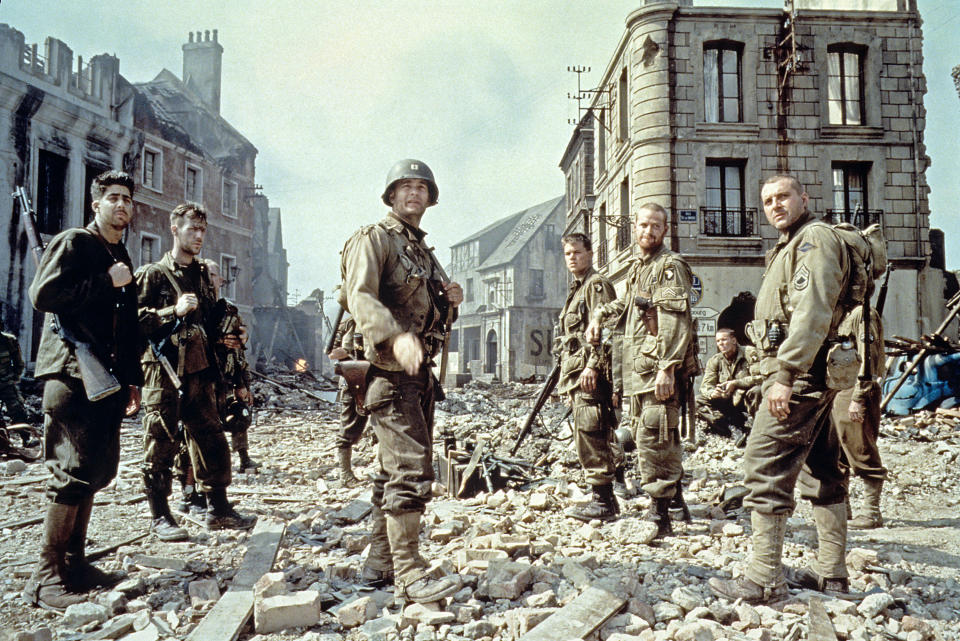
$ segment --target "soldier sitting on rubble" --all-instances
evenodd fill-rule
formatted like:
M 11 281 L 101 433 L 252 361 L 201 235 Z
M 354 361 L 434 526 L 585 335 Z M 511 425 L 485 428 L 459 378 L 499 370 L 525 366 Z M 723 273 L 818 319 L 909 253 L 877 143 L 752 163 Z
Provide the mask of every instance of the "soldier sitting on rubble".
M 750 374 L 750 364 L 743 347 L 739 346 L 734 330 L 727 328 L 720 328 L 714 337 L 719 351 L 708 360 L 697 400 L 697 416 L 707 424 L 707 431 L 722 436 L 732 436 L 732 427 L 745 431 L 749 415 L 747 397 L 751 389 L 755 388 L 763 378 Z

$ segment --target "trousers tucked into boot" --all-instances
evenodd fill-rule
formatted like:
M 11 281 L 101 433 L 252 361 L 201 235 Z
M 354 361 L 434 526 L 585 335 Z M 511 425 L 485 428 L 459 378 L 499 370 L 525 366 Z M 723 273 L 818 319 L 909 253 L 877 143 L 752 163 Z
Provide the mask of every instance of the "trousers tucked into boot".
M 370 549 L 365 564 L 361 570 L 360 579 L 361 583 L 370 587 L 381 587 L 394 582 L 394 571 L 389 539 L 387 531 L 387 523 L 385 515 L 379 507 L 374 504 L 371 514 L 372 525 Z
M 865 494 L 862 506 L 862 512 L 848 523 L 848 528 L 859 529 L 870 529 L 882 526 L 883 522 L 882 515 L 880 509 L 880 503 L 884 479 L 864 478 L 864 490 Z
M 172 483 L 172 477 L 169 471 L 144 471 L 143 476 L 147 498 L 153 520 L 151 528 L 160 541 L 185 541 L 188 537 L 188 532 L 178 524 L 170 511 L 168 500 Z
M 644 519 L 657 524 L 658 530 L 655 538 L 660 538 L 673 535 L 673 531 L 669 511 L 672 497 L 653 497 L 651 505 L 648 511 L 644 514 Z
M 62 611 L 71 605 L 85 601 L 84 595 L 73 593 L 66 577 L 65 558 L 68 542 L 73 532 L 79 506 L 53 503 L 48 506 L 44 522 L 44 537 L 37 565 L 23 590 L 23 598 L 27 603 L 56 611 Z
M 387 530 L 393 561 L 397 594 L 411 601 L 421 603 L 432 603 L 452 595 L 461 587 L 460 575 L 451 575 L 436 577 L 431 574 L 427 563 L 419 553 L 419 540 L 421 512 L 405 512 L 397 514 L 386 514 Z
M 208 511 L 205 520 L 205 525 L 209 530 L 230 529 L 250 529 L 256 524 L 256 517 L 238 513 L 227 500 L 226 488 L 217 488 L 207 492 Z
M 352 448 L 338 448 L 338 456 L 340 472 L 340 478 L 343 483 L 347 485 L 356 483 L 358 480 L 354 474 L 352 468 Z
M 67 544 L 65 555 L 65 566 L 69 585 L 75 590 L 84 592 L 100 587 L 107 587 L 115 585 L 125 578 L 125 572 L 111 573 L 102 571 L 88 562 L 85 553 L 86 536 L 93 505 L 94 496 L 90 495 L 82 500 L 79 505 L 73 529 Z
M 603 521 L 612 521 L 618 518 L 620 510 L 612 484 L 598 485 L 592 487 L 593 499 L 588 505 L 573 507 L 566 511 L 566 515 L 579 520 L 587 522 L 596 519 Z
M 784 514 L 777 515 L 762 513 L 754 509 L 751 514 L 752 538 L 752 552 L 750 562 L 744 575 L 736 579 L 726 580 L 711 578 L 708 583 L 714 593 L 724 598 L 734 601 L 741 599 L 749 603 L 765 603 L 781 599 L 788 594 L 782 562 L 782 552 L 788 515 Z
M 823 506 L 813 506 L 813 514 L 818 536 L 818 551 L 814 569 L 823 579 L 846 579 L 848 575 L 845 560 L 847 532 L 847 524 L 845 506 L 842 502 L 833 505 Z

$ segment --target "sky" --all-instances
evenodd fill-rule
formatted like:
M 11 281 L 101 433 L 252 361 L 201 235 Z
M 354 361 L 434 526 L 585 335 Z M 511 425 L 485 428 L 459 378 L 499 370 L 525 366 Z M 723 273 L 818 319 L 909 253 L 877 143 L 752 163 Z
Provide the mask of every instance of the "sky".
M 414 3 L 395 0 L 150 1 L 0 0 L 0 21 L 23 31 L 29 44 L 53 35 L 86 59 L 103 52 L 118 56 L 121 73 L 133 83 L 150 80 L 165 67 L 180 77 L 182 70 L 181 48 L 190 32 L 217 29 L 223 52 L 221 114 L 258 148 L 256 179 L 273 206 L 282 210 L 284 243 L 288 252 L 290 302 L 320 287 L 329 296 L 340 278 L 338 251 L 353 230 L 382 218 L 385 209 L 379 199 L 388 169 L 399 158 L 418 158 L 434 169 L 441 202 L 427 211 L 422 223 L 442 262 L 448 262 L 450 245 L 498 219 L 563 194 L 564 180 L 558 165 L 573 129 L 567 120 L 578 118 L 576 103 L 566 97 L 577 90 L 577 78 L 567 66 L 591 67 L 581 78 L 583 88 L 596 86 L 624 32 L 626 18 L 643 0 L 424 0 Z M 927 123 L 925 138 L 932 163 L 926 174 L 930 187 L 931 225 L 946 231 L 948 269 L 960 269 L 960 219 L 953 209 L 960 200 L 960 176 L 954 156 L 960 137 L 960 101 L 949 73 L 960 57 L 951 39 L 960 27 L 960 0 L 918 0 L 923 20 Z M 695 0 L 695 6 L 754 6 L 782 9 L 783 0 Z

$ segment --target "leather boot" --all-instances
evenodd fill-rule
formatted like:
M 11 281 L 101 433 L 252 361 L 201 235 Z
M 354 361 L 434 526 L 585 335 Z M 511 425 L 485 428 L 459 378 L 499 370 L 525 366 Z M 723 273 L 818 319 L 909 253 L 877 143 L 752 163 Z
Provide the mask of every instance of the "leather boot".
M 831 594 L 841 594 L 849 592 L 849 583 L 847 578 L 837 578 L 829 579 L 822 577 L 814 570 L 808 567 L 803 567 L 798 569 L 786 568 L 785 575 L 788 586 L 795 589 L 805 589 L 819 591 Z
M 241 474 L 251 469 L 255 473 L 259 471 L 260 465 L 258 462 L 250 458 L 247 449 L 238 449 L 237 452 L 239 459 L 239 466 L 238 470 Z
M 105 572 L 90 564 L 86 558 L 85 551 L 86 536 L 94 498 L 91 494 L 79 503 L 73 530 L 67 543 L 65 558 L 65 566 L 68 583 L 72 589 L 82 592 L 86 592 L 96 588 L 113 586 L 126 578 L 126 574 L 122 572 Z
M 359 579 L 360 584 L 366 587 L 380 588 L 392 584 L 394 580 L 394 571 L 385 515 L 379 507 L 375 505 L 371 513 L 372 525 L 370 549 L 366 560 L 360 572 Z
M 338 456 L 341 482 L 346 486 L 351 486 L 357 484 L 358 480 L 354 474 L 352 468 L 352 448 L 348 447 L 338 449 Z
M 669 507 L 672 500 L 670 497 L 662 498 L 652 497 L 651 504 L 649 508 L 642 518 L 647 521 L 653 522 L 659 527 L 655 538 L 660 538 L 674 534 L 669 513 Z
M 208 509 L 205 519 L 205 525 L 209 530 L 232 529 L 246 530 L 251 528 L 255 525 L 257 517 L 238 513 L 227 499 L 226 488 L 216 488 L 206 493 L 207 497 Z
M 181 499 L 177 504 L 176 508 L 178 512 L 198 516 L 204 516 L 207 511 L 207 502 L 204 494 L 197 491 L 195 485 L 184 485 L 182 489 Z
M 818 549 L 814 571 L 826 580 L 843 580 L 845 583 L 848 576 L 845 559 L 846 551 L 847 523 L 844 503 L 838 503 L 833 505 L 821 506 L 813 506 L 813 516 L 818 536 Z
M 736 579 L 726 580 L 711 578 L 708 583 L 712 591 L 718 596 L 734 601 L 741 599 L 751 604 L 766 603 L 779 600 L 788 595 L 788 589 L 784 577 L 781 559 L 787 519 L 787 514 L 776 515 L 761 513 L 754 509 L 751 514 L 752 536 L 752 553 L 750 563 L 744 575 Z
M 582 506 L 574 506 L 566 511 L 566 515 L 575 519 L 586 522 L 596 519 L 606 522 L 616 520 L 621 512 L 614 492 L 613 485 L 598 485 L 592 487 L 593 499 L 589 504 Z
M 153 518 L 151 528 L 159 540 L 170 542 L 183 541 L 188 539 L 188 532 L 178 524 L 170 511 L 168 499 L 172 479 L 169 472 L 157 471 L 145 471 L 143 474 L 148 503 Z
M 22 592 L 23 598 L 28 604 L 59 612 L 64 611 L 68 606 L 85 601 L 85 596 L 73 592 L 66 578 L 65 557 L 68 540 L 73 532 L 79 506 L 53 503 L 48 506 L 44 522 L 44 537 L 37 565 Z
M 613 484 L 613 489 L 615 496 L 623 500 L 626 500 L 632 497 L 634 493 L 629 485 L 628 485 L 626 477 L 626 471 L 624 466 L 620 466 L 615 469 L 615 472 Z
M 420 512 L 405 512 L 398 514 L 386 514 L 386 522 L 395 573 L 396 594 L 410 601 L 421 603 L 433 603 L 452 595 L 460 589 L 462 583 L 459 575 L 436 576 L 419 553 Z
M 674 497 L 671 499 L 669 507 L 671 511 L 679 511 L 680 513 L 678 520 L 690 523 L 692 520 L 689 508 L 684 499 L 682 491 L 682 486 L 679 481 L 676 485 L 676 491 Z
M 882 515 L 880 509 L 880 502 L 884 480 L 878 479 L 867 478 L 863 480 L 865 485 L 864 489 L 865 493 L 861 514 L 848 522 L 848 527 L 855 529 L 869 529 L 881 527 L 883 523 Z

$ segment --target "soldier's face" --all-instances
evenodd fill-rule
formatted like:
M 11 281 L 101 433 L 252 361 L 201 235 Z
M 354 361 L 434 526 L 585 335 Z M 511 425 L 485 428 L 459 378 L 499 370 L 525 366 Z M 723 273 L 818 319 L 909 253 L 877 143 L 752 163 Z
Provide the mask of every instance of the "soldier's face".
M 223 284 L 223 280 L 221 276 L 219 266 L 213 262 L 209 262 L 207 265 L 211 282 L 217 291 L 218 293 Z
M 190 255 L 196 256 L 201 252 L 207 227 L 205 222 L 189 218 L 183 218 L 180 222 L 180 226 L 173 225 L 171 228 L 173 232 L 175 247 Z
M 769 223 L 779 231 L 788 230 L 803 214 L 808 204 L 808 195 L 804 192 L 799 192 L 792 181 L 784 178 L 763 186 L 761 193 L 761 197 L 765 215 Z
M 729 358 L 736 351 L 738 344 L 736 337 L 732 334 L 727 332 L 716 333 L 715 339 L 717 347 L 719 351 Z
M 95 218 L 99 226 L 121 231 L 125 229 L 131 222 L 133 213 L 133 201 L 129 190 L 126 186 L 118 185 L 109 185 L 103 195 L 92 203 L 92 208 L 95 214 Z
M 391 204 L 394 212 L 401 216 L 422 216 L 430 201 L 429 187 L 426 181 L 419 179 L 405 179 L 398 182 L 393 190 Z
M 636 243 L 644 253 L 650 253 L 659 248 L 662 244 L 667 228 L 665 217 L 658 211 L 645 208 L 641 208 L 636 216 L 635 227 Z
M 573 275 L 579 276 L 585 273 L 592 263 L 592 251 L 586 250 L 581 242 L 575 242 L 577 241 L 563 244 L 565 262 L 568 269 Z

